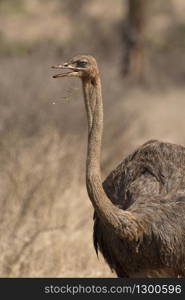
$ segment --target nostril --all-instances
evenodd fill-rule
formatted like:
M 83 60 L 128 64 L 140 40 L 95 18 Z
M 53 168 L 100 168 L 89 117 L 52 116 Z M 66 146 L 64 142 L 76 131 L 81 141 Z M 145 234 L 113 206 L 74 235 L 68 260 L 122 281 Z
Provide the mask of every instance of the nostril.
M 68 65 L 68 63 L 64 63 L 64 66 L 67 67 Z

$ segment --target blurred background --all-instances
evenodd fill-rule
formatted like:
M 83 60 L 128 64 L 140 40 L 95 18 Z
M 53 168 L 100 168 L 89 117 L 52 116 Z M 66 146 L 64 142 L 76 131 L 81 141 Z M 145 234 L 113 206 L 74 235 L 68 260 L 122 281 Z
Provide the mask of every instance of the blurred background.
M 116 0 L 77 0 L 0 0 L 0 177 L 0 277 L 114 277 L 101 256 L 97 259 L 92 242 L 93 210 L 87 195 L 85 185 L 85 170 L 87 127 L 80 80 L 52 80 L 54 72 L 50 69 L 50 65 L 62 63 L 77 54 L 90 54 L 96 57 L 101 71 L 105 115 L 102 151 L 102 169 L 103 179 L 131 151 L 149 139 L 157 139 L 185 145 L 185 18 L 185 0 Z

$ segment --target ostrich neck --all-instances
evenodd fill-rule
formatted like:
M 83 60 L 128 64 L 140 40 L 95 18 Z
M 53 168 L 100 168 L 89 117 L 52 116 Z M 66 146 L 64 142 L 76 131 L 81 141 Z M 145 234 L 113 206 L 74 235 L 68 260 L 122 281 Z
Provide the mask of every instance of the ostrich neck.
M 84 89 L 84 94 L 88 125 L 88 139 L 87 158 L 86 167 L 87 177 L 97 174 L 101 178 L 100 164 L 101 152 L 101 144 L 103 128 L 103 106 L 102 99 L 101 86 L 100 79 L 96 80 L 98 81 L 92 82 L 89 80 L 85 80 L 83 85 Z
M 87 150 L 86 173 L 86 182 L 88 194 L 91 201 L 93 205 L 95 210 L 103 223 L 119 231 L 118 229 L 119 227 L 121 231 L 121 225 L 119 217 L 123 211 L 113 204 L 106 195 L 102 186 L 101 171 L 100 163 L 101 151 L 101 143 L 103 127 L 103 108 L 101 86 L 100 77 L 97 80 L 93 82 L 91 80 L 83 79 L 83 87 L 85 103 L 86 110 L 87 114 L 88 128 L 88 141 Z

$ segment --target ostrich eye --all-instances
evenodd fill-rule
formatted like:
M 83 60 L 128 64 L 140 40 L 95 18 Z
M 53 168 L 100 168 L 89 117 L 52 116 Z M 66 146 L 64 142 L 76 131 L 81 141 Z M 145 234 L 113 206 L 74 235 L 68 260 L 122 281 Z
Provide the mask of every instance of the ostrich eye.
M 77 67 L 82 67 L 83 68 L 87 66 L 87 61 L 78 61 L 77 63 Z

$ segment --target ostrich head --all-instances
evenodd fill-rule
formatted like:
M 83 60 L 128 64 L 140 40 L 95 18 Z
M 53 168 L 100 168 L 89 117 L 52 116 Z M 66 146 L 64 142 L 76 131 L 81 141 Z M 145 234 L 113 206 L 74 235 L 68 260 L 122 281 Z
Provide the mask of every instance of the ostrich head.
M 95 59 L 94 58 L 94 57 L 87 55 L 80 55 L 73 57 L 73 58 L 61 65 L 53 66 L 51 67 L 54 69 L 69 70 L 68 72 L 64 72 L 59 74 L 54 75 L 53 78 L 66 77 L 78 77 L 82 79 L 88 79 L 92 81 L 99 75 L 98 67 Z

